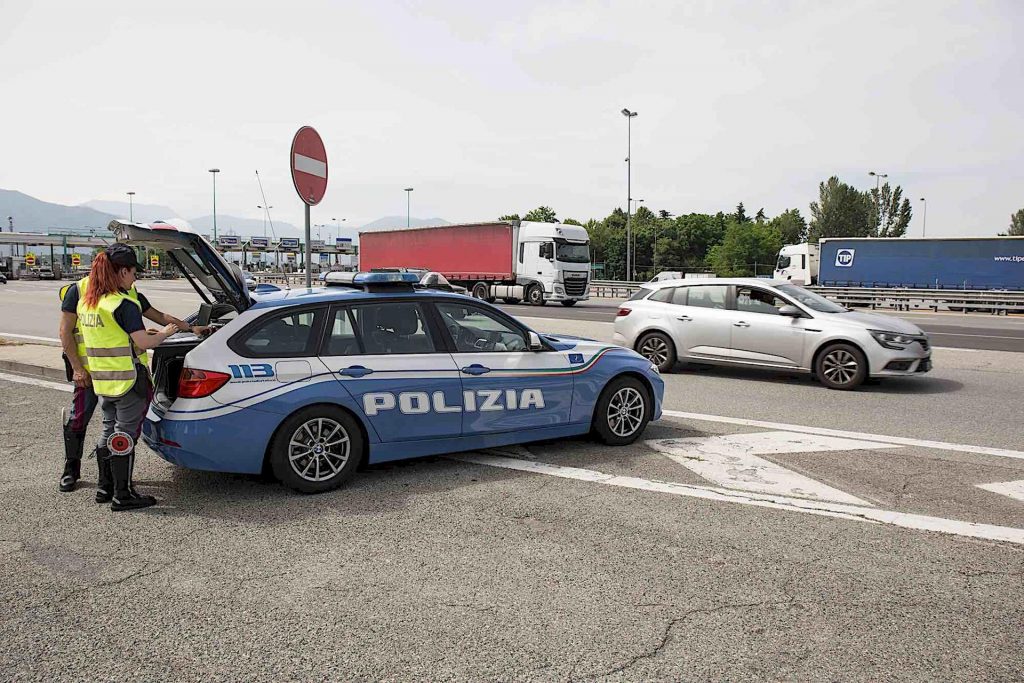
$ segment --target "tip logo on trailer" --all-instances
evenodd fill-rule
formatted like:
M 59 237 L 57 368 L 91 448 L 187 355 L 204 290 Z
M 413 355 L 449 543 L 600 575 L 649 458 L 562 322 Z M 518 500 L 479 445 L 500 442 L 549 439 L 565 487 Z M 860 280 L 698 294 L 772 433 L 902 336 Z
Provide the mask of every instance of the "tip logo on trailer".
M 855 255 L 855 249 L 842 248 L 837 250 L 835 261 L 835 267 L 852 267 Z

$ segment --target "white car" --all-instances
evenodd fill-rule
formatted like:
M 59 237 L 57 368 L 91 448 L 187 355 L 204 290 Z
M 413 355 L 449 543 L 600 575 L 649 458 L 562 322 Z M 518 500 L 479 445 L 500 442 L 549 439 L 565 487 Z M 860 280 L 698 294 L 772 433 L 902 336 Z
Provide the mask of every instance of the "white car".
M 762 367 L 815 374 L 827 388 L 853 389 L 869 377 L 911 376 L 929 372 L 932 367 L 929 337 L 914 324 L 893 316 L 851 311 L 808 290 L 788 282 L 748 278 L 717 278 L 674 280 L 646 284 L 619 308 L 614 325 L 613 342 L 634 349 L 667 373 L 680 361 L 707 364 Z

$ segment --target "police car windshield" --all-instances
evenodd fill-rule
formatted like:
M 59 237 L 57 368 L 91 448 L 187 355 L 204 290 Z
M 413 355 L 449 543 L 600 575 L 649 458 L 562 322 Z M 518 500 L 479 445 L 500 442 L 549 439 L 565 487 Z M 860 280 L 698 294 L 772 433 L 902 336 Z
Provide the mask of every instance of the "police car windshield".
M 817 312 L 832 313 L 840 313 L 848 311 L 848 309 L 804 288 L 790 284 L 783 284 L 775 287 L 781 292 L 793 298 L 803 305 Z

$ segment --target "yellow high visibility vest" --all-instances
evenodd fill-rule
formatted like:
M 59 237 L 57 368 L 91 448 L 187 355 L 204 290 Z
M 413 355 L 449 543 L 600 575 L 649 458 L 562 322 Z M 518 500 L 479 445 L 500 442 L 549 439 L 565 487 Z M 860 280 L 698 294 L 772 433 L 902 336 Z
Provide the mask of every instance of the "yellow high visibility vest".
M 83 296 L 77 308 L 78 321 L 84 340 L 89 369 L 95 394 L 112 398 L 122 396 L 129 392 L 138 379 L 136 369 L 137 351 L 129 335 L 115 320 L 114 313 L 121 303 L 128 300 L 141 308 L 138 300 L 126 293 L 116 292 L 102 297 L 94 309 L 85 308 Z
M 76 324 L 74 330 L 77 354 L 84 368 L 89 370 L 89 363 L 87 354 L 85 341 L 80 328 L 80 324 L 76 319 Z M 88 275 L 77 282 L 79 297 L 79 302 L 84 298 L 88 285 Z M 144 366 L 148 366 L 148 356 L 147 352 L 136 347 L 136 354 L 139 360 Z M 133 285 L 127 295 L 134 300 L 141 306 L 135 286 Z M 59 297 L 62 302 L 68 290 L 72 285 L 68 284 L 63 286 L 59 291 Z

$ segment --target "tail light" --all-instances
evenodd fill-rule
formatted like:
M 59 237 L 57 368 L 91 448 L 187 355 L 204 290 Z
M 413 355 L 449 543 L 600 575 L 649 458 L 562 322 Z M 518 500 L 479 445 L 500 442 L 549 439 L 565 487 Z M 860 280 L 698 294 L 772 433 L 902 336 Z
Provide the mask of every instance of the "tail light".
M 624 308 L 619 308 L 616 315 L 618 317 L 623 317 L 628 315 L 631 313 L 631 309 L 623 307 Z
M 189 368 L 184 368 L 179 378 L 178 393 L 178 398 L 200 398 L 208 396 L 215 392 L 231 379 L 230 374 L 213 371 Z

